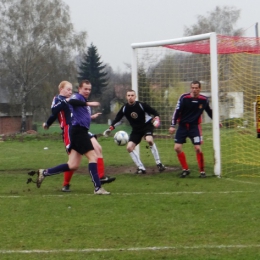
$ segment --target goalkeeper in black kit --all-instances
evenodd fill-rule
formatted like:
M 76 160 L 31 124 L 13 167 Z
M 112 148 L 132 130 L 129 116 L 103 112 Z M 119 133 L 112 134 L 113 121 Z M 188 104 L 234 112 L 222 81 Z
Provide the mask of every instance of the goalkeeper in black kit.
M 179 99 L 177 103 L 176 108 L 173 114 L 172 119 L 171 125 L 169 129 L 169 134 L 174 134 L 176 129 L 176 124 L 178 124 L 178 128 L 176 132 L 174 140 L 175 142 L 174 150 L 175 150 L 179 161 L 182 167 L 182 172 L 180 175 L 181 178 L 184 178 L 190 174 L 190 171 L 187 163 L 185 154 L 182 149 L 183 144 L 186 143 L 186 137 L 190 138 L 194 146 L 195 150 L 200 173 L 199 177 L 204 178 L 206 177 L 204 166 L 204 156 L 202 152 L 201 145 L 203 141 L 202 137 L 201 124 L 202 119 L 201 117 L 204 110 L 205 110 L 209 117 L 212 118 L 212 110 L 209 105 L 208 97 L 200 94 L 201 88 L 201 83 L 198 81 L 192 81 L 190 85 L 190 92 L 182 95 Z M 220 127 L 222 126 L 220 123 Z
M 125 116 L 129 122 L 132 128 L 127 146 L 127 150 L 137 167 L 136 173 L 139 174 L 140 173 L 145 174 L 146 170 L 138 154 L 134 149 L 141 141 L 143 137 L 148 144 L 153 155 L 157 166 L 159 171 L 161 172 L 165 170 L 165 166 L 161 163 L 158 151 L 153 139 L 153 135 L 154 127 L 159 127 L 160 123 L 160 120 L 158 112 L 147 104 L 136 100 L 136 94 L 134 90 L 128 90 L 126 94 L 127 104 L 123 105 L 117 114 L 110 127 L 104 133 L 105 136 L 108 136 L 112 130 L 114 130 L 118 122 Z

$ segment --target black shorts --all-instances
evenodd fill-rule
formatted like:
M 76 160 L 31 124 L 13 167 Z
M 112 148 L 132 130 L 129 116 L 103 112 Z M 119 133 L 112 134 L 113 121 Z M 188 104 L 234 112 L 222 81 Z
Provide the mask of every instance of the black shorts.
M 88 133 L 90 137 L 90 139 L 93 138 L 93 137 L 97 139 L 97 135 L 90 132 L 88 132 Z
M 88 129 L 84 127 L 80 126 L 72 126 L 71 129 L 70 134 L 71 140 L 70 149 L 72 149 L 83 155 L 84 154 L 85 154 L 91 150 L 94 150 L 90 137 L 88 133 Z
M 137 145 L 141 142 L 142 138 L 142 137 L 147 136 L 153 136 L 154 125 L 153 127 L 152 123 L 148 123 L 143 127 L 132 129 L 132 132 L 130 134 L 129 141 L 131 141 Z
M 187 137 L 190 138 L 190 139 L 194 145 L 200 145 L 202 142 L 202 136 L 201 127 L 200 125 L 196 125 L 182 124 L 184 125 L 179 125 L 174 138 L 175 143 L 177 143 L 181 144 L 186 143 L 186 139 Z

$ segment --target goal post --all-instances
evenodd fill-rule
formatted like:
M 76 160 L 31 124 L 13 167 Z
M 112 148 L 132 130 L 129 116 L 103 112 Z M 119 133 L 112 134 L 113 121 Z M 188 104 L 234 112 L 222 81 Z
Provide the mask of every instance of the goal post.
M 259 110 L 260 80 L 260 38 L 218 35 L 213 32 L 204 34 L 168 40 L 138 43 L 132 43 L 132 87 L 137 93 L 138 99 L 149 104 L 159 112 L 161 120 L 161 127 L 155 130 L 155 140 L 163 163 L 167 166 L 181 168 L 173 148 L 174 144 L 173 138 L 168 134 L 171 118 L 180 95 L 190 91 L 190 81 L 199 80 L 202 86 L 201 94 L 208 96 L 213 112 L 213 121 L 203 112 L 202 123 L 203 136 L 204 142 L 202 148 L 204 153 L 206 173 L 222 177 L 233 176 L 241 177 L 255 176 L 260 177 L 260 122 Z M 198 171 L 198 166 L 192 143 L 188 139 L 183 148 L 191 171 Z M 144 149 L 144 145 L 140 143 L 140 154 L 146 165 L 149 161 L 150 154 Z M 223 128 L 219 128 L 219 121 L 222 121 Z
M 214 161 L 214 174 L 220 177 L 221 173 L 221 167 L 220 144 L 219 116 L 218 83 L 218 67 L 217 44 L 217 38 L 216 33 L 212 32 L 210 33 L 204 34 L 174 39 L 158 41 L 138 43 L 134 43 L 131 45 L 132 49 L 132 88 L 137 92 L 137 98 L 139 98 L 138 79 L 138 55 L 137 50 L 143 48 L 149 48 L 158 47 L 177 44 L 182 44 L 197 41 L 209 40 L 210 44 L 210 72 L 212 100 L 213 118 L 212 123 L 213 139 Z M 173 111 L 173 107 L 169 107 L 168 109 Z M 168 124 L 170 127 L 170 120 Z M 167 131 L 167 129 L 164 130 Z

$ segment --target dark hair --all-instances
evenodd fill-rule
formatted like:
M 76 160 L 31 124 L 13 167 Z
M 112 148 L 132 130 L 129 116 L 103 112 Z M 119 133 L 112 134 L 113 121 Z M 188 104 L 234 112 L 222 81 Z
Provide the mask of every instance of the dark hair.
M 125 92 L 127 93 L 128 92 L 132 92 L 136 93 L 135 90 L 131 89 L 129 89 Z
M 82 80 L 79 84 L 78 88 L 82 88 L 83 86 L 83 84 L 91 85 L 90 81 L 88 80 Z
M 198 84 L 200 89 L 201 87 L 201 83 L 199 81 L 195 80 L 193 81 L 192 81 L 190 85 L 194 84 Z

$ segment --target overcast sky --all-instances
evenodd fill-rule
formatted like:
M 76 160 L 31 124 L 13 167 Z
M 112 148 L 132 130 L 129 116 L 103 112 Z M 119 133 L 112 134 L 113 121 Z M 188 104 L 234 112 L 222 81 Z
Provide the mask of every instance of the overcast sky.
M 183 37 L 184 26 L 189 27 L 197 22 L 197 15 L 207 16 L 207 12 L 213 11 L 217 5 L 221 7 L 226 5 L 235 7 L 241 10 L 240 16 L 236 28 L 245 28 L 245 36 L 250 37 L 255 37 L 255 24 L 260 21 L 260 0 L 166 0 L 62 0 L 69 5 L 71 13 L 71 20 L 76 31 L 87 31 L 88 35 L 87 40 L 88 47 L 92 43 L 96 46 L 101 57 L 102 62 L 110 64 L 115 72 L 119 70 L 122 72 L 126 70 L 125 63 L 131 64 L 131 44 L 135 43 L 151 41 L 165 40 Z

